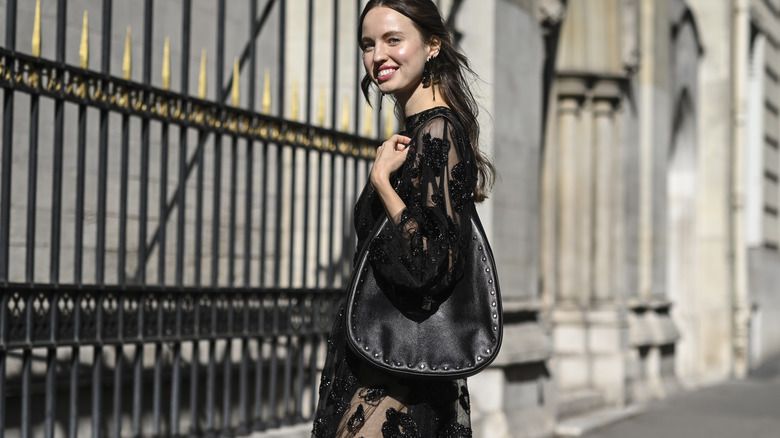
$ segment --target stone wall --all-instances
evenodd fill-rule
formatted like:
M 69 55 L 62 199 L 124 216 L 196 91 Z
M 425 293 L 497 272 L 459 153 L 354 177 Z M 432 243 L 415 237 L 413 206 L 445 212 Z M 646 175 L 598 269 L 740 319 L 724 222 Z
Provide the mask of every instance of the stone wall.
M 537 20 L 540 2 L 530 1 L 492 0 L 490 1 L 464 1 L 455 28 L 463 33 L 462 46 L 479 78 L 474 87 L 481 106 L 481 147 L 493 158 L 499 177 L 490 198 L 479 209 L 493 248 L 500 275 L 506 325 L 501 353 L 490 369 L 470 379 L 474 434 L 478 437 L 531 437 L 550 436 L 555 422 L 555 389 L 547 361 L 551 354 L 550 342 L 541 322 L 541 298 L 539 288 L 539 190 L 542 129 L 544 42 L 543 30 Z

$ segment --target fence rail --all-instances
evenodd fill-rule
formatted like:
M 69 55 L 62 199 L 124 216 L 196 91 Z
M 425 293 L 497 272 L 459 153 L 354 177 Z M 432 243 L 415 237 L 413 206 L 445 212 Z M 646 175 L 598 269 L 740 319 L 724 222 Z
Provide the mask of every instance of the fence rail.
M 233 436 L 312 419 L 325 340 L 347 278 L 355 246 L 350 211 L 367 177 L 377 141 L 367 132 L 392 126 L 378 113 L 363 112 L 357 85 L 362 68 L 356 55 L 352 63 L 339 62 L 345 43 L 338 31 L 345 10 L 359 12 L 362 1 L 264 0 L 246 0 L 240 14 L 223 0 L 194 6 L 191 0 L 120 2 L 97 0 L 87 6 L 100 11 L 100 69 L 89 68 L 89 25 L 85 11 L 78 66 L 66 61 L 67 28 L 75 25 L 67 0 L 43 0 L 56 40 L 53 60 L 41 55 L 41 1 L 36 8 L 31 53 L 17 50 L 18 19 L 32 3 L 5 0 L 5 44 L 0 49 L 1 138 L 0 195 L 0 436 Z M 164 42 L 161 80 L 152 78 L 155 15 L 161 6 L 179 9 L 179 88 L 171 88 L 171 45 Z M 303 7 L 307 29 L 302 36 L 305 79 L 302 120 L 298 120 L 298 85 L 289 86 L 289 7 Z M 139 15 L 142 25 L 142 80 L 132 80 L 132 39 L 128 28 L 121 74 L 112 70 L 113 25 L 122 24 L 130 10 Z M 316 45 L 315 28 L 322 26 L 314 7 L 327 14 L 331 30 L 328 97 L 320 96 L 318 121 L 314 122 Z M 209 65 L 203 52 L 197 93 L 190 92 L 191 49 L 204 14 L 217 23 L 210 41 L 216 45 L 214 61 Z M 246 44 L 236 51 L 233 29 L 244 19 Z M 338 92 L 346 87 L 354 91 L 340 112 Z M 214 91 L 207 97 L 206 66 L 214 72 Z M 236 55 L 234 69 L 226 69 L 225 57 L 231 49 Z M 351 35 L 347 46 L 358 52 Z M 267 61 L 266 75 L 256 72 Z M 366 135 L 357 134 L 362 122 Z
M 21 436 L 40 436 L 44 430 L 54 435 L 55 425 L 68 426 L 70 436 L 85 436 L 88 429 L 95 436 L 180 435 L 184 429 L 189 436 L 219 432 L 226 434 L 244 433 L 311 419 L 316 395 L 320 348 L 341 296 L 340 290 L 174 290 L 159 288 L 36 288 L 33 292 L 28 285 L 7 285 L 2 292 L 2 326 L 0 330 L 0 350 L 7 377 L 2 390 L 7 404 L 4 428 L 11 430 L 18 426 Z M 46 410 L 33 410 L 33 406 L 46 406 Z M 66 415 L 43 415 L 59 411 Z

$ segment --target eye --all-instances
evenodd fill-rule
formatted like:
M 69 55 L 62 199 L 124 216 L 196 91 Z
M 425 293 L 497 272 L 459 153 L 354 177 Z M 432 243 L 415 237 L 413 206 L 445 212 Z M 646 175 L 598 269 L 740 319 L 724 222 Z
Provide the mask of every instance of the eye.
M 361 45 L 361 49 L 365 52 L 372 50 L 373 50 L 374 45 L 373 43 L 368 41 L 364 41 Z
M 401 42 L 400 38 L 394 37 L 392 37 L 388 39 L 388 43 L 393 45 L 397 44 Z

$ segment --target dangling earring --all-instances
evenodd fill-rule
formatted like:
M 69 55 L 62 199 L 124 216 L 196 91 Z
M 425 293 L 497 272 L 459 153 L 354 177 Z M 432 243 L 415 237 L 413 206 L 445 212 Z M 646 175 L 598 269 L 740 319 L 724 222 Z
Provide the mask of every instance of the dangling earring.
M 430 87 L 433 81 L 432 75 L 433 77 L 432 68 L 432 58 L 428 58 L 424 65 L 424 69 L 422 73 L 422 83 L 423 87 Z
M 424 69 L 422 75 L 422 84 L 424 88 L 430 87 L 432 88 L 433 96 L 433 100 L 435 101 L 435 75 L 435 57 L 431 57 L 425 62 Z

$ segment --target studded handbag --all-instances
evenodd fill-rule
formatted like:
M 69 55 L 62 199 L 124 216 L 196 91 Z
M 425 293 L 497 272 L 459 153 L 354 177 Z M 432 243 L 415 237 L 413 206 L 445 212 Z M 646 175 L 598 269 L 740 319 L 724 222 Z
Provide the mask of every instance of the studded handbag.
M 472 233 L 459 257 L 465 257 L 463 274 L 450 289 L 435 296 L 421 299 L 399 296 L 390 285 L 376 277 L 368 256 L 370 244 L 386 227 L 392 226 L 387 217 L 378 222 L 360 253 L 348 287 L 345 319 L 348 346 L 363 360 L 387 372 L 407 378 L 444 379 L 452 380 L 472 376 L 488 366 L 497 356 L 502 340 L 502 311 L 500 290 L 493 255 L 476 210 L 472 205 L 468 210 Z

